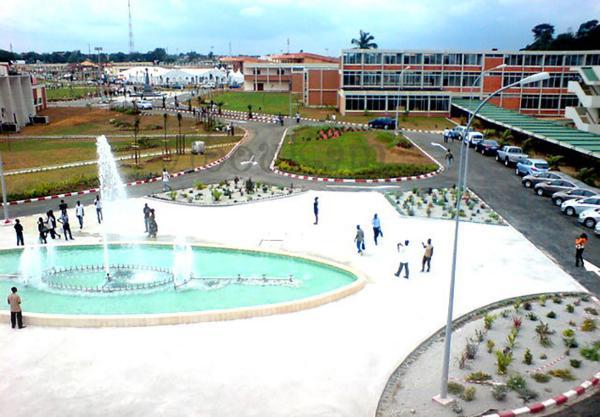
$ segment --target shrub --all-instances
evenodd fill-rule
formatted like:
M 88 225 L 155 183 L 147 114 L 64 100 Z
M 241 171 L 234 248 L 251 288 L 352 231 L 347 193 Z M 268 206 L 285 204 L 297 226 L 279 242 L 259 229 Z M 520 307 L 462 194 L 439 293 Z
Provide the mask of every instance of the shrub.
M 508 335 L 507 336 L 507 346 L 510 350 L 514 350 L 514 348 L 516 344 L 516 339 L 517 335 L 515 331 L 510 331 L 512 332 Z
M 598 176 L 595 169 L 591 167 L 584 167 L 579 170 L 576 175 L 576 178 L 581 181 L 591 186 L 595 186 L 595 183 L 598 177 Z
M 513 318 L 513 328 L 516 329 L 520 329 L 520 328 L 522 324 L 522 318 L 517 316 L 516 316 L 514 317 Z
M 491 388 L 492 396 L 498 401 L 502 401 L 505 399 L 508 392 L 508 389 L 506 385 L 496 385 Z
M 492 353 L 492 352 L 494 348 L 495 344 L 493 340 L 489 339 L 486 344 L 488 353 Z
M 509 352 L 496 351 L 496 359 L 497 373 L 500 375 L 505 375 L 509 366 L 513 362 L 512 352 L 508 351 Z
M 484 319 L 484 327 L 486 330 L 490 330 L 492 327 L 494 320 L 495 322 L 496 316 L 492 314 L 486 314 L 483 319 Z
M 201 191 L 207 187 L 203 182 L 199 181 L 194 184 L 194 188 L 199 191 Z
M 545 316 L 551 319 L 555 319 L 557 316 L 555 312 L 553 311 L 551 311 Z
M 575 380 L 575 378 L 571 372 L 571 371 L 572 370 L 564 368 L 566 369 L 554 369 L 549 371 L 548 374 L 555 377 L 562 379 L 564 381 L 571 381 Z
M 524 357 L 523 362 L 527 365 L 531 365 L 533 362 L 533 356 L 529 348 L 527 348 L 524 354 Z
M 526 317 L 530 320 L 533 321 L 537 321 L 538 319 L 538 318 L 536 314 L 532 312 L 529 312 Z
M 545 306 L 547 298 L 547 297 L 548 296 L 543 294 L 539 296 L 539 302 L 540 306 Z
M 476 388 L 472 386 L 465 388 L 461 396 L 461 399 L 468 402 L 473 401 L 475 398 L 476 392 Z
M 537 327 L 536 325 L 535 331 L 538 337 L 538 339 L 541 345 L 546 347 L 552 345 L 552 341 L 551 341 L 549 336 L 553 334 L 554 332 L 550 330 L 549 325 L 543 322 L 539 322 L 541 323 Z
M 541 383 L 546 383 L 550 381 L 551 377 L 551 376 L 545 373 L 537 372 L 530 375 L 536 382 Z
M 524 310 L 529 311 L 533 310 L 532 309 L 532 304 L 528 301 L 523 304 L 523 306 Z
M 598 349 L 597 349 L 593 346 L 589 346 L 581 349 L 580 352 L 581 356 L 591 361 L 599 361 L 600 359 L 600 353 Z
M 468 339 L 466 343 L 465 350 L 466 357 L 471 360 L 475 359 L 479 347 L 478 343 L 474 342 L 470 339 Z
M 447 386 L 448 392 L 449 393 L 453 395 L 460 395 L 465 391 L 465 387 L 461 384 L 456 382 L 450 381 Z
M 551 169 L 558 170 L 565 156 L 561 155 L 547 155 L 546 160 L 548 164 Z
M 553 302 L 556 304 L 562 304 L 563 300 L 561 296 L 559 295 L 555 295 L 553 298 Z
M 492 379 L 491 375 L 481 371 L 477 371 L 470 374 L 466 377 L 466 381 L 471 382 L 480 382 L 487 381 Z
M 480 343 L 483 342 L 483 341 L 485 337 L 484 331 L 478 329 L 476 330 L 475 331 L 475 336 L 476 340 Z
M 214 201 L 219 201 L 223 195 L 223 193 L 217 189 L 213 189 L 211 193 L 212 196 Z
M 597 327 L 596 320 L 592 318 L 585 318 L 582 323 L 581 328 L 582 331 L 590 332 L 596 330 Z
M 523 143 L 521 147 L 524 153 L 530 154 L 534 149 L 534 140 L 531 138 L 527 138 Z
M 512 374 L 514 375 L 510 375 L 507 381 L 507 387 L 512 390 L 517 391 L 526 387 L 527 385 L 526 381 L 521 375 L 517 374 Z
M 513 306 L 514 308 L 517 313 L 519 312 L 522 305 L 522 300 L 520 298 L 516 298 L 513 304 Z
M 177 191 L 170 191 L 168 194 L 169 198 L 174 201 L 176 200 L 177 196 Z
M 598 312 L 595 308 L 589 307 L 585 307 L 584 310 L 585 312 L 594 316 L 598 316 Z
M 575 309 L 575 307 L 571 304 L 567 304 L 565 310 L 569 313 L 574 313 Z
M 581 366 L 582 361 L 575 359 L 571 359 L 570 361 L 570 365 L 574 368 L 580 368 Z

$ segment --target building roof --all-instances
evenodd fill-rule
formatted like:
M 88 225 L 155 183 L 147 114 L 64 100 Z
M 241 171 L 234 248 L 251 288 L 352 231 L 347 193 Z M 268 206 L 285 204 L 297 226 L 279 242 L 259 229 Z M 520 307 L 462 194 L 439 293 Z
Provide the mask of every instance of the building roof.
M 568 127 L 554 121 L 540 119 L 525 115 L 493 105 L 488 103 L 478 112 L 477 117 L 495 124 L 533 137 L 537 139 L 545 141 L 600 159 L 600 136 Z M 479 100 L 459 99 L 453 97 L 451 105 L 471 114 L 481 102 Z
M 309 59 L 326 63 L 338 63 L 340 58 L 331 57 L 312 53 L 302 52 L 298 53 L 289 53 L 268 55 L 267 58 L 272 61 L 278 61 L 291 59 L 296 60 L 302 60 Z
M 221 57 L 218 59 L 222 62 L 265 62 L 265 60 L 263 60 L 257 57 L 247 56 L 224 56 L 226 57 Z

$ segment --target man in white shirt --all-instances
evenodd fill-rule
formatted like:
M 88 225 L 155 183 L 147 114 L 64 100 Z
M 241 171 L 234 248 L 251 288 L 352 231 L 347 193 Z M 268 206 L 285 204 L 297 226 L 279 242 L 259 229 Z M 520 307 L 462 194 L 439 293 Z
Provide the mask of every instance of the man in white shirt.
M 172 189 L 170 185 L 170 175 L 168 171 L 164 168 L 163 169 L 162 176 L 163 192 L 165 191 L 169 191 Z
M 394 275 L 398 278 L 405 268 L 405 274 L 404 278 L 409 280 L 409 261 L 411 256 L 412 248 L 413 247 L 409 247 L 410 242 L 407 240 L 405 240 L 404 243 L 400 242 L 397 244 L 397 248 L 399 255 L 399 266 L 397 271 Z
M 77 200 L 75 208 L 75 213 L 80 225 L 80 231 L 83 227 L 83 221 L 84 213 L 84 209 L 79 200 L 78 202 Z
M 94 203 L 96 209 L 98 224 L 101 224 L 103 219 L 102 208 L 102 203 L 99 195 L 97 195 L 95 200 Z

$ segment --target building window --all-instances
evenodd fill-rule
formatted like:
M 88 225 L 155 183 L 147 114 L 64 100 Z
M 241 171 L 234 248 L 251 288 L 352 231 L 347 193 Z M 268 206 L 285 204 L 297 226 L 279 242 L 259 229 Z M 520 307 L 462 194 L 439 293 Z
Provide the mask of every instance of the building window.
M 343 76 L 343 82 L 344 86 L 360 86 L 360 72 L 356 71 L 344 71 Z
M 422 76 L 421 72 L 415 72 L 405 71 L 403 74 L 403 85 L 406 86 L 421 86 Z
M 448 54 L 444 56 L 444 64 L 447 65 L 462 65 L 462 54 Z
M 384 64 L 401 64 L 402 62 L 402 54 L 384 54 Z
M 366 110 L 381 111 L 385 111 L 386 109 L 386 97 L 384 96 L 373 96 L 370 95 L 366 96 Z
M 363 71 L 363 86 L 379 86 L 381 83 L 381 72 L 369 72 L 365 71 L 364 73 Z
M 464 57 L 464 65 L 481 65 L 481 55 L 479 54 L 465 54 Z
M 505 64 L 511 66 L 522 66 L 523 64 L 523 55 L 519 54 L 510 54 L 512 55 L 507 55 L 505 58 Z
M 562 74 L 560 73 L 550 73 L 550 78 L 548 79 L 543 81 L 542 86 L 542 87 L 547 88 L 561 88 L 562 78 Z
M 439 96 L 431 96 L 430 99 L 430 106 L 429 110 L 432 111 L 442 111 L 447 112 L 449 108 L 449 97 Z
M 461 86 L 461 73 L 459 72 L 445 72 L 443 76 L 443 85 L 446 86 L 457 87 Z
M 364 53 L 364 63 L 365 65 L 370 64 L 381 64 L 381 53 L 377 53 L 367 52 L 369 53 Z
M 523 78 L 523 77 L 522 73 L 504 73 L 503 80 L 503 87 L 513 84 L 517 82 Z
M 546 109 L 558 109 L 559 107 L 559 96 L 557 95 L 542 95 L 541 98 L 540 104 L 541 108 Z
M 387 86 L 398 86 L 400 83 L 400 72 L 384 72 L 383 75 L 383 84 Z
M 565 55 L 565 59 L 564 64 L 566 66 L 577 66 L 582 65 L 583 59 L 583 55 Z
M 407 98 L 404 96 L 388 96 L 388 108 L 387 106 L 388 111 L 404 111 L 406 108 L 407 103 L 406 102 Z
M 536 82 L 534 83 L 530 83 L 522 86 L 522 88 L 540 88 L 541 86 L 541 82 Z M 525 72 L 522 74 L 522 78 L 525 78 L 537 74 L 533 72 Z
M 571 81 L 582 81 L 577 73 L 566 73 L 564 74 L 563 75 L 562 82 L 562 86 L 563 88 L 567 88 L 568 86 L 568 82 Z
M 404 60 L 403 58 L 404 64 L 422 65 L 422 54 L 418 53 L 406 53 L 408 54 L 404 54 Z
M 462 79 L 462 86 L 467 87 L 476 87 L 480 85 L 480 79 L 481 81 L 480 74 L 478 73 L 464 73 Z
M 586 65 L 600 65 L 600 54 L 588 54 L 586 55 L 586 59 L 585 61 Z
M 524 55 L 523 61 L 525 66 L 541 66 L 542 64 L 542 55 Z
M 546 55 L 544 59 L 544 65 L 547 66 L 562 66 L 563 64 L 563 55 Z
M 423 86 L 426 87 L 440 87 L 441 85 L 441 73 L 439 72 L 424 72 L 423 77 Z
M 365 109 L 364 102 L 364 97 L 362 96 L 348 96 L 350 97 L 346 97 L 346 110 L 363 110 Z
M 411 111 L 428 111 L 428 97 L 426 96 L 408 96 L 408 109 Z
M 424 65 L 441 65 L 443 61 L 442 56 L 442 54 L 424 54 L 423 57 L 423 61 Z
M 566 107 L 575 107 L 579 105 L 579 100 L 576 95 L 564 95 L 561 97 L 560 104 L 560 108 L 563 109 Z
M 538 95 L 523 95 L 521 98 L 521 108 L 524 109 L 538 109 L 539 107 L 540 96 Z
M 363 53 L 353 52 L 345 52 L 343 56 L 343 60 L 344 64 L 361 64 L 362 54 Z

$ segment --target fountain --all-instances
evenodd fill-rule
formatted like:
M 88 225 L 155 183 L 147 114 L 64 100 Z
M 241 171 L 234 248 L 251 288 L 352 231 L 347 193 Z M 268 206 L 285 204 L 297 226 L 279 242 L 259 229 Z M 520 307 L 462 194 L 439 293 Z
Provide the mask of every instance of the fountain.
M 38 245 L 31 245 L 24 248 L 19 264 L 19 268 L 22 279 L 27 286 L 31 286 L 38 287 L 42 285 L 42 262 L 40 248 Z
M 180 236 L 175 240 L 173 247 L 174 256 L 173 257 L 173 283 L 175 288 L 185 285 L 192 279 L 193 263 L 193 255 L 191 246 L 186 242 L 184 237 Z

